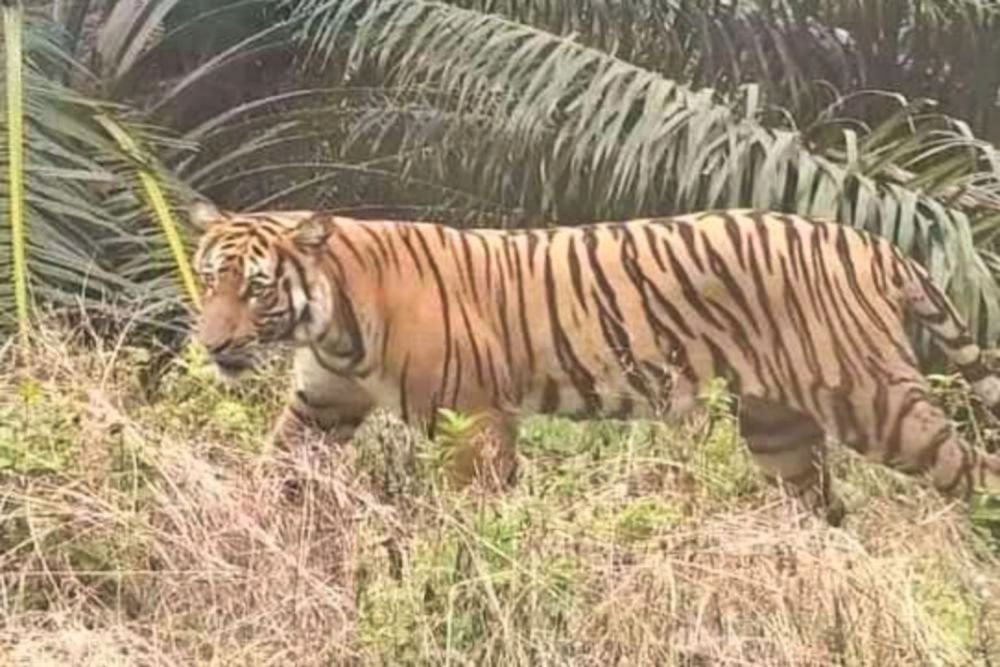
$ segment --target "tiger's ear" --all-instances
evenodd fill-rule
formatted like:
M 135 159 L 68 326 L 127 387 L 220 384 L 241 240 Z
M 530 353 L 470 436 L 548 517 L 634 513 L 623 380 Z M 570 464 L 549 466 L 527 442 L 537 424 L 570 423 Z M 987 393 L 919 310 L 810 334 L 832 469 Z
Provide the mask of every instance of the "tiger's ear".
M 322 246 L 326 241 L 330 233 L 324 217 L 320 215 L 315 215 L 300 222 L 295 228 L 292 233 L 292 240 L 295 245 L 301 249 L 306 250 L 311 250 Z
M 221 211 L 213 204 L 205 200 L 197 200 L 188 206 L 187 212 L 190 220 L 195 226 L 202 230 L 206 230 L 211 226 L 225 217 Z

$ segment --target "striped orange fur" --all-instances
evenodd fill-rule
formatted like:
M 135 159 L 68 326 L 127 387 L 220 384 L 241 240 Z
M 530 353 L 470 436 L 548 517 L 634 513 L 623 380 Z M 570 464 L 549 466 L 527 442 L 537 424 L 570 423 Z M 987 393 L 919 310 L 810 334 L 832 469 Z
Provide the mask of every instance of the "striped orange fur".
M 935 286 L 924 269 L 885 240 L 845 226 L 783 214 L 736 210 L 538 230 L 460 230 L 427 223 L 362 221 L 310 212 L 228 213 L 203 208 L 193 216 L 206 226 L 195 260 L 207 286 L 198 336 L 224 371 L 248 366 L 253 345 L 285 342 L 295 345 L 295 391 L 277 429 L 279 439 L 309 423 L 346 438 L 374 406 L 394 408 L 409 422 L 431 424 L 438 407 L 489 413 L 510 456 L 516 416 L 527 413 L 570 414 L 583 417 L 659 418 L 696 408 L 700 388 L 711 377 L 724 376 L 741 400 L 740 430 L 767 475 L 779 477 L 799 492 L 826 497 L 816 463 L 828 435 L 876 461 L 910 472 L 925 472 L 943 493 L 1000 492 L 1000 460 L 965 444 L 929 393 L 904 328 L 905 317 L 915 317 L 989 405 L 1000 404 L 1000 381 L 986 370 L 982 355 L 948 298 Z

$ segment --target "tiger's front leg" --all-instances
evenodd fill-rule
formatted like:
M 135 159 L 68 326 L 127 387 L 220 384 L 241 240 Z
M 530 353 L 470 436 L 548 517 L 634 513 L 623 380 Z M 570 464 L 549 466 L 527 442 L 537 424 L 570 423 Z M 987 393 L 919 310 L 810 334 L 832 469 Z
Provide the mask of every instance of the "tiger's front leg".
M 333 444 L 346 444 L 352 437 L 357 428 L 373 408 L 374 404 L 366 390 L 354 380 L 305 365 L 297 364 L 294 381 L 293 394 L 272 428 L 270 440 L 273 446 L 280 450 L 293 451 L 304 445 L 324 441 Z
M 283 409 L 272 428 L 269 439 L 271 446 L 280 451 L 291 451 L 322 439 L 333 444 L 345 444 L 350 441 L 361 422 L 367 414 L 347 414 L 338 410 L 318 410 L 308 404 L 308 399 L 303 399 L 299 391 L 294 396 Z

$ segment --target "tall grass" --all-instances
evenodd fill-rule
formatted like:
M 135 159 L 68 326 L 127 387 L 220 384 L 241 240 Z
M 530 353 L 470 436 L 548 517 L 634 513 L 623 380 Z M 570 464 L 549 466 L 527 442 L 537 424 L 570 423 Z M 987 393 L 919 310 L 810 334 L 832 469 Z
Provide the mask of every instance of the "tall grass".
M 501 495 L 449 490 L 436 448 L 385 413 L 374 416 L 361 428 L 355 448 L 331 446 L 291 456 L 262 451 L 261 443 L 285 391 L 280 363 L 238 391 L 221 388 L 193 352 L 173 362 L 153 395 L 144 395 L 141 373 L 149 354 L 121 339 L 68 347 L 66 331 L 42 328 L 29 356 L 33 380 L 0 369 L 0 664 L 149 665 L 890 665 L 991 665 L 1000 660 L 1000 565 L 992 538 L 971 524 L 965 510 L 916 482 L 841 454 L 834 464 L 852 510 L 843 529 L 812 519 L 762 481 L 727 419 L 675 428 L 646 424 L 582 424 L 546 419 L 529 419 L 521 432 L 522 474 L 515 488 Z

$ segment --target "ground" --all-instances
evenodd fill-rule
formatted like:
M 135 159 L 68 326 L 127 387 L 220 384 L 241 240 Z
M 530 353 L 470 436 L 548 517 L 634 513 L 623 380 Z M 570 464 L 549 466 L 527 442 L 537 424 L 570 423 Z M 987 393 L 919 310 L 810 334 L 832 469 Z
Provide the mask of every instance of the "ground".
M 806 515 L 756 472 L 721 405 L 725 393 L 712 394 L 712 418 L 679 428 L 647 423 L 579 423 L 535 417 L 521 429 L 521 478 L 507 494 L 451 490 L 441 470 L 453 442 L 423 440 L 386 413 L 367 421 L 355 444 L 288 459 L 261 448 L 286 388 L 280 363 L 233 390 L 220 385 L 194 349 L 172 362 L 154 392 L 140 380 L 149 352 L 126 344 L 70 345 L 50 330 L 15 364 L 12 344 L 0 352 L 0 665 L 686 665 L 994 665 L 1000 663 L 1000 533 L 993 513 L 939 497 L 925 485 L 838 451 L 833 461 L 850 513 L 839 529 Z

